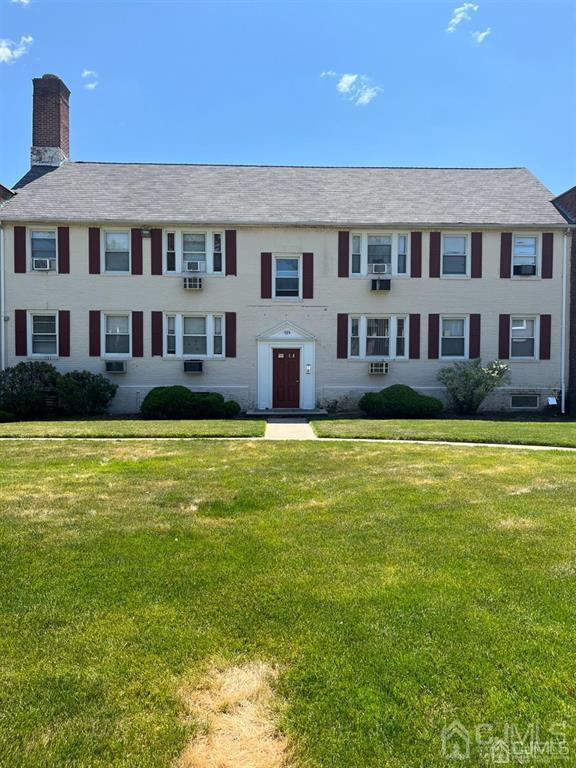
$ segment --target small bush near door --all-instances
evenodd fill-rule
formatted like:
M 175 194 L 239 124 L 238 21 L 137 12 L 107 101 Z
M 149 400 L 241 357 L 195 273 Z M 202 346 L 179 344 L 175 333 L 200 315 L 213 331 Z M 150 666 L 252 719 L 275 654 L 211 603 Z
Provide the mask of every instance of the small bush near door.
M 393 385 L 375 393 L 367 393 L 359 400 L 359 407 L 368 416 L 374 418 L 430 418 L 438 416 L 443 411 L 443 403 L 436 398 L 420 394 L 408 386 L 404 385 Z
M 240 414 L 240 406 L 234 401 L 225 401 L 223 396 L 218 393 L 203 393 L 193 392 L 184 386 L 176 385 L 175 386 L 154 388 L 147 394 L 141 406 L 141 413 L 144 418 L 151 419 L 217 419 L 232 418 Z

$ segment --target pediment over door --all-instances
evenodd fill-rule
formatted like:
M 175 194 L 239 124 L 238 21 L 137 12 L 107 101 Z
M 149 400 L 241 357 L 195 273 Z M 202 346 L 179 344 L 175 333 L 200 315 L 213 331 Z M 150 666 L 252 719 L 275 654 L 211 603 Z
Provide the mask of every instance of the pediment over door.
M 314 341 L 317 337 L 291 322 L 285 321 L 256 336 L 258 341 Z

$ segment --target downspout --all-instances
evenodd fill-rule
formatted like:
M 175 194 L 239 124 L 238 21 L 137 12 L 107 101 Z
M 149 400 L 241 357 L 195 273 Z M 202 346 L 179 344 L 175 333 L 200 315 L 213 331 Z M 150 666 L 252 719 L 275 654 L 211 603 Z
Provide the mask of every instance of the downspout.
M 567 287 L 568 241 L 570 230 L 566 230 L 564 233 L 562 271 L 562 287 L 561 328 L 561 413 L 565 415 L 566 409 L 566 321 L 567 299 Z

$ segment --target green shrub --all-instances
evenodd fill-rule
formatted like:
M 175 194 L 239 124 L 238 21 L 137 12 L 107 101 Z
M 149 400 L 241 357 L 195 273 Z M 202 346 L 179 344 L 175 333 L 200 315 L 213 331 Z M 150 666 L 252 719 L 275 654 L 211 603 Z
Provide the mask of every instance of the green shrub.
M 240 408 L 234 401 L 225 401 L 223 396 L 218 393 L 193 392 L 184 386 L 176 385 L 168 387 L 158 387 L 151 390 L 144 399 L 141 406 L 141 413 L 144 418 L 151 419 L 215 419 L 232 418 L 239 414 Z
M 438 379 L 446 388 L 448 392 L 451 406 L 456 413 L 463 415 L 470 415 L 476 413 L 484 400 L 500 383 L 509 379 L 509 365 L 496 359 L 483 368 L 480 358 L 468 361 L 457 362 L 449 366 L 441 369 L 438 374 Z
M 438 416 L 443 410 L 443 403 L 436 398 L 420 394 L 408 386 L 397 384 L 386 388 L 376 393 L 367 393 L 359 400 L 359 408 L 370 417 L 375 418 L 432 418 Z
M 3 410 L 0 410 L 0 423 L 6 423 L 15 422 L 16 418 L 13 414 Z
M 69 416 L 83 416 L 99 414 L 105 411 L 110 401 L 114 396 L 118 387 L 103 376 L 86 371 L 71 371 L 60 377 L 57 383 L 57 391 L 59 399 L 59 407 L 62 413 Z
M 47 412 L 47 399 L 55 395 L 58 381 L 61 376 L 50 363 L 37 361 L 39 362 L 22 362 L 0 372 L 0 406 L 3 410 L 13 414 L 18 419 L 31 419 L 45 416 Z
M 225 418 L 236 418 L 241 412 L 241 407 L 237 402 L 233 400 L 225 401 L 224 408 L 225 414 Z

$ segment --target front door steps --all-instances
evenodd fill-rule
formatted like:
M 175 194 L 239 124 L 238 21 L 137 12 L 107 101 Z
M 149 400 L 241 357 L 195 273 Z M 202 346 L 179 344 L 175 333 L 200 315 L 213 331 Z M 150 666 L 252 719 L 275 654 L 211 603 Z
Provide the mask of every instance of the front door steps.
M 248 410 L 246 413 L 247 416 L 252 416 L 279 419 L 299 417 L 305 418 L 328 415 L 327 410 L 319 408 L 309 409 L 273 408 L 275 409 L 260 409 Z

